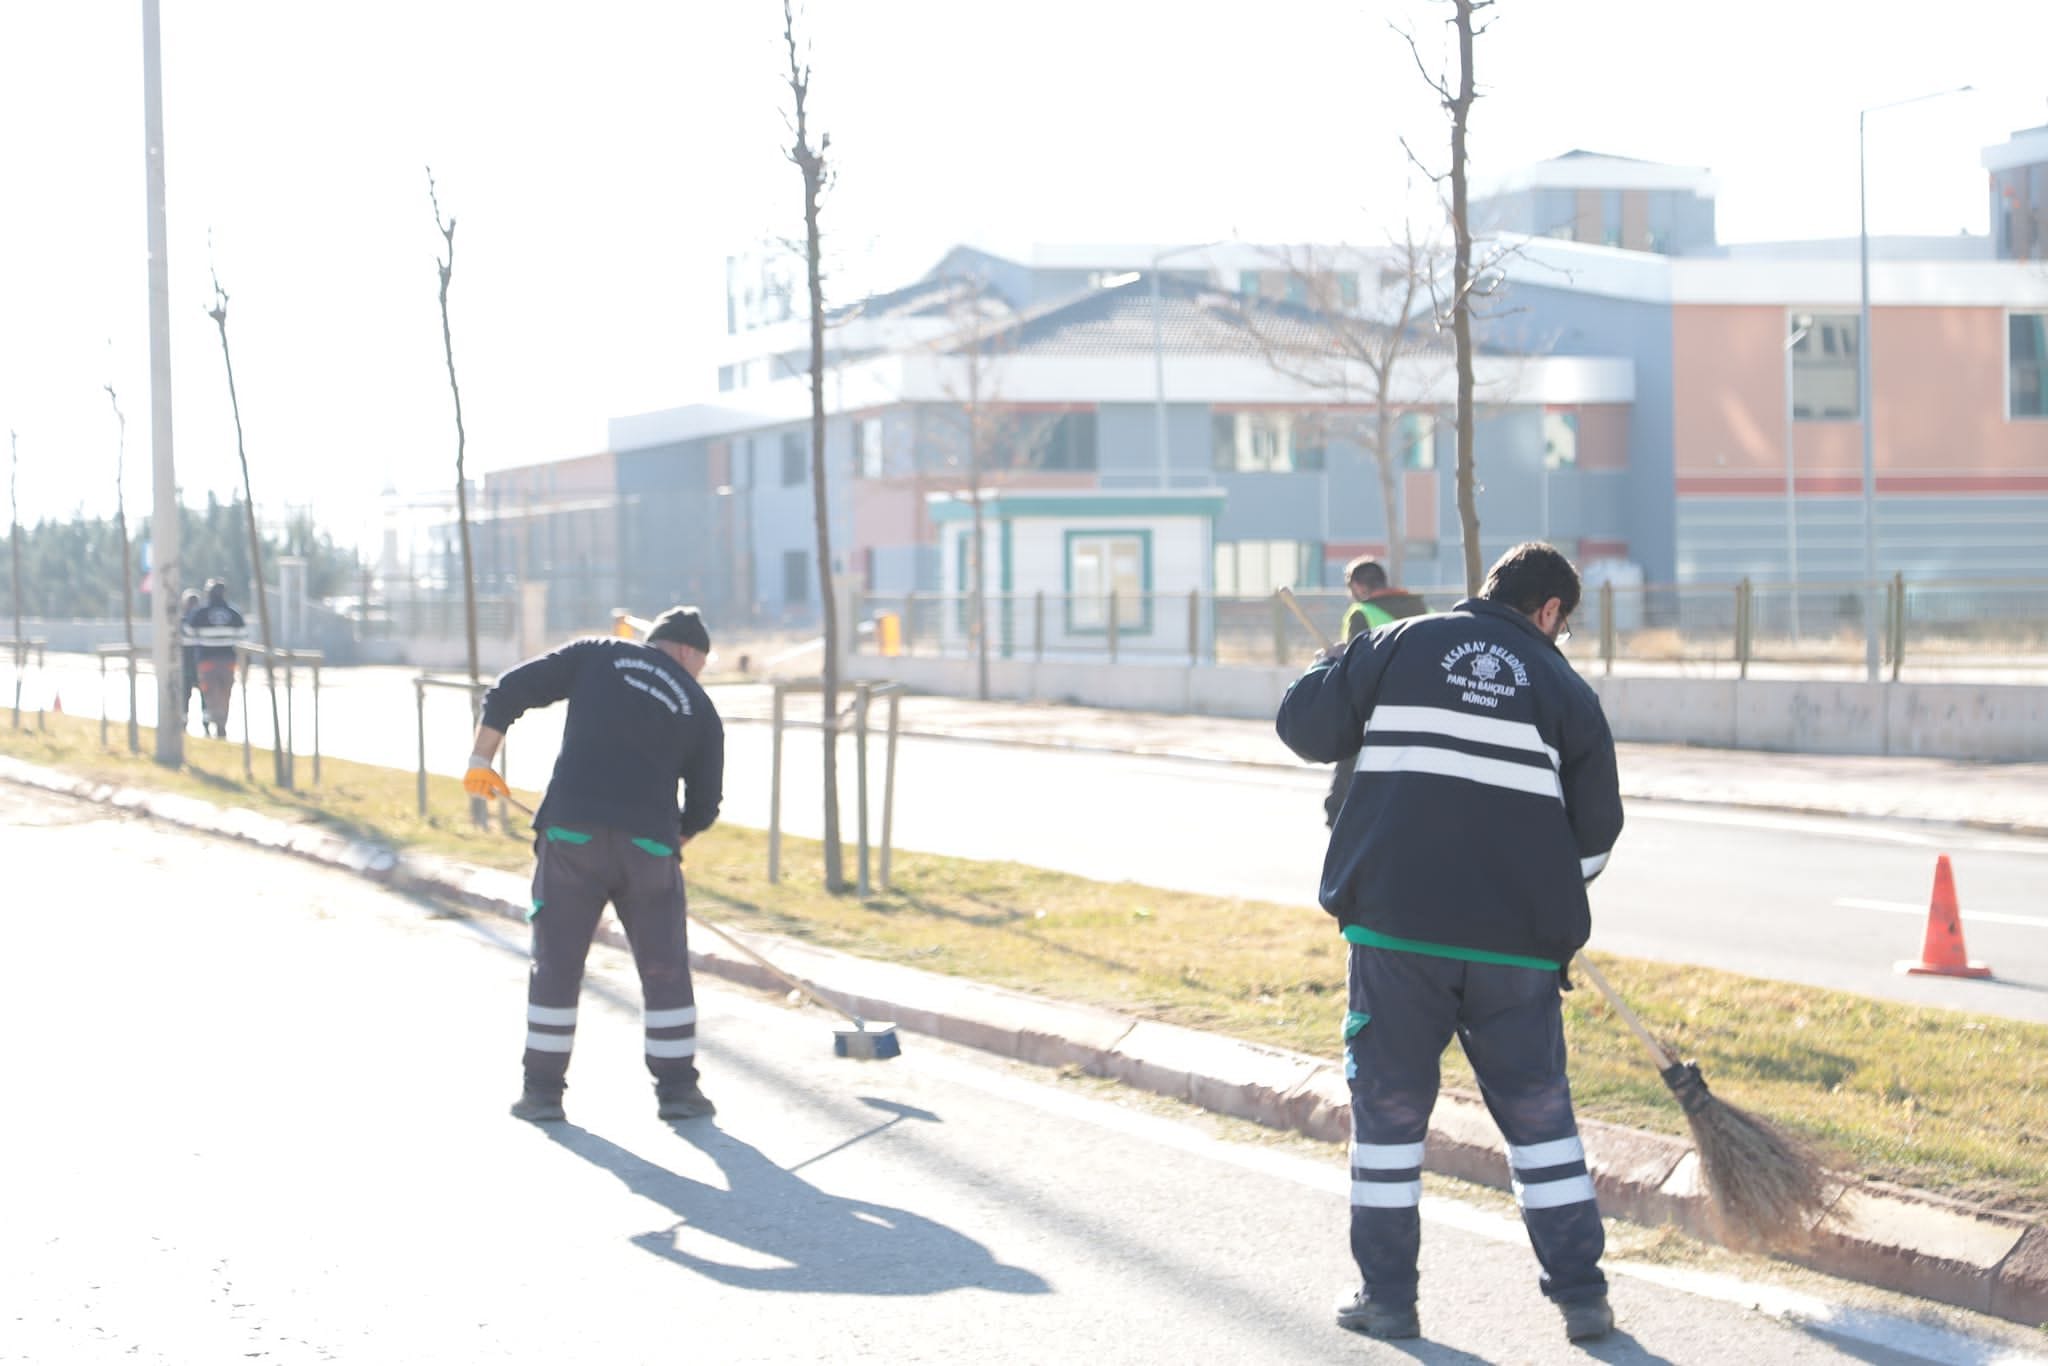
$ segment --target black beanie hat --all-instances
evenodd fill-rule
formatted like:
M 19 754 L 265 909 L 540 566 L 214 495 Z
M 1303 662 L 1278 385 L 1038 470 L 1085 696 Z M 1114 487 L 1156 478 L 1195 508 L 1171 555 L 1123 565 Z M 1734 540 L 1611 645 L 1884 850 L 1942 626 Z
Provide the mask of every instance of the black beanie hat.
M 697 608 L 690 606 L 673 606 L 657 617 L 646 638 L 648 644 L 666 641 L 693 647 L 708 654 L 711 647 L 709 635 Z

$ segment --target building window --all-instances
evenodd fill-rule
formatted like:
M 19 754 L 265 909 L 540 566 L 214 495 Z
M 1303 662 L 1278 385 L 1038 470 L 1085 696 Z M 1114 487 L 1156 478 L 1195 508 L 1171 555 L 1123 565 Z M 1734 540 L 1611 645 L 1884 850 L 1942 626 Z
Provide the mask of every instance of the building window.
M 721 392 L 729 391 L 736 387 L 736 371 L 732 364 L 718 366 L 718 387 Z
M 1218 543 L 1215 549 L 1215 592 L 1222 596 L 1267 597 L 1281 587 L 1295 587 L 1310 583 L 1313 548 L 1311 543 L 1289 540 L 1241 540 Z
M 855 463 L 856 478 L 877 479 L 883 477 L 885 466 L 883 447 L 883 424 L 879 418 L 857 420 L 854 424 Z
M 1425 413 L 1408 413 L 1399 418 L 1396 431 L 1396 441 L 1403 469 L 1414 471 L 1428 471 L 1436 468 L 1436 416 Z
M 786 487 L 800 486 L 807 481 L 809 459 L 807 445 L 802 432 L 791 431 L 781 434 L 781 486 Z
M 1096 443 L 1096 414 L 1091 412 L 1061 414 L 1048 425 L 1041 440 L 1036 443 L 1030 463 L 1039 469 L 1066 471 L 1094 471 L 1097 466 Z
M 1212 421 L 1213 468 L 1222 471 L 1257 473 L 1323 469 L 1325 457 L 1322 424 L 1311 415 L 1264 411 L 1214 413 Z
M 1792 358 L 1792 401 L 1794 418 L 1807 420 L 1855 420 L 1859 417 L 1858 384 L 1858 349 L 1859 321 L 1855 314 L 1798 315 L 1789 321 Z
M 1544 415 L 1543 425 L 1545 444 L 1543 467 L 1546 471 L 1576 466 L 1578 455 L 1578 414 L 1565 410 L 1547 410 Z
M 2008 317 L 2009 416 L 2015 418 L 2048 418 L 2048 313 L 2014 313 Z
M 809 601 L 808 591 L 810 582 L 807 550 L 785 550 L 782 557 L 783 571 L 783 600 L 786 605 L 802 605 Z
M 1066 533 L 1067 629 L 1069 633 L 1105 633 L 1108 628 L 1108 600 L 1113 593 L 1116 599 L 1118 635 L 1149 633 L 1151 605 L 1148 592 L 1151 576 L 1151 535 L 1149 531 L 1071 532 Z

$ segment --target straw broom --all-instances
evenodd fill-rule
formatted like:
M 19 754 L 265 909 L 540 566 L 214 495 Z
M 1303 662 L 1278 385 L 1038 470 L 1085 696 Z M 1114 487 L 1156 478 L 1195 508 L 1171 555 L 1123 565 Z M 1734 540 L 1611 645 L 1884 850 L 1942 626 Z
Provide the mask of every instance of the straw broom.
M 1812 1228 L 1826 1212 L 1833 1192 L 1826 1172 L 1811 1149 L 1767 1121 L 1713 1096 L 1696 1062 L 1681 1061 L 1649 1033 L 1639 1018 L 1582 952 L 1574 962 L 1622 1018 L 1651 1057 L 1661 1078 L 1680 1104 L 1692 1132 L 1706 1188 L 1725 1239 L 1736 1246 L 1756 1248 L 1796 1247 L 1806 1241 Z
M 1700 1160 L 1704 1185 L 1724 1239 L 1733 1245 L 1754 1248 L 1784 1248 L 1802 1245 L 1827 1210 L 1833 1193 L 1826 1171 L 1810 1148 L 1773 1125 L 1712 1095 L 1696 1062 L 1682 1061 L 1654 1037 L 1583 952 L 1574 961 L 1639 1039 L 1687 1118 Z M 1277 594 L 1313 637 L 1323 638 L 1289 589 L 1282 587 Z

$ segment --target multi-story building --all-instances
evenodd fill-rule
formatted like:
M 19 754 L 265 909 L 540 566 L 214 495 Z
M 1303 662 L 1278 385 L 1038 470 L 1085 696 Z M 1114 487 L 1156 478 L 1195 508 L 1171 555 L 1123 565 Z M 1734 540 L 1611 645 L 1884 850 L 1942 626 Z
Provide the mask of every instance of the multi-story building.
M 2048 575 L 2048 271 L 2040 264 L 2048 130 L 2032 130 L 1985 154 L 1994 175 L 1994 237 L 1873 240 L 1868 338 L 1863 337 L 1856 240 L 1728 246 L 1714 240 L 1714 184 L 1706 172 L 1573 152 L 1500 183 L 1474 201 L 1495 231 L 1485 244 L 1476 451 L 1482 558 L 1539 535 L 1591 562 L 1621 562 L 1653 583 L 1735 578 L 1844 584 L 1863 577 L 1863 413 L 1857 359 L 1869 341 L 1879 571 L 1951 576 Z M 1047 247 L 1018 262 L 959 247 L 918 280 L 835 313 L 827 330 L 825 466 L 834 573 L 877 592 L 961 592 L 974 557 L 948 552 L 932 503 L 975 485 L 1010 499 L 1032 490 L 1104 501 L 1091 515 L 1149 492 L 1214 495 L 1200 583 L 1168 582 L 1141 566 L 1153 590 L 1264 594 L 1279 584 L 1328 584 L 1352 554 L 1398 554 L 1411 584 L 1461 582 L 1462 547 L 1454 496 L 1450 353 L 1423 309 L 1387 384 L 1389 480 L 1374 457 L 1378 391 L 1358 349 L 1399 322 L 1403 251 L 1220 244 L 1188 248 Z M 786 278 L 735 262 L 716 392 L 690 405 L 611 421 L 617 592 L 634 603 L 688 597 L 758 621 L 808 621 L 817 605 L 807 325 Z M 993 552 L 980 557 L 990 591 L 1002 590 Z

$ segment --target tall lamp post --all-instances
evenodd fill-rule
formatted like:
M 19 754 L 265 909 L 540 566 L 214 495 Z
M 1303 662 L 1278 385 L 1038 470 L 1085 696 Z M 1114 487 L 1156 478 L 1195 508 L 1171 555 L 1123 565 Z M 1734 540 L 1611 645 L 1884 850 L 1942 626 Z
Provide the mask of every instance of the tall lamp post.
M 1220 239 L 1209 242 L 1162 248 L 1150 256 L 1149 282 L 1155 375 L 1154 416 L 1154 441 L 1159 487 L 1164 490 L 1170 487 L 1170 466 L 1167 435 L 1167 420 L 1164 383 L 1162 299 L 1160 284 L 1161 263 L 1172 257 L 1221 245 L 1231 239 Z
M 1879 631 L 1876 606 L 1877 563 L 1876 556 L 1876 482 L 1874 462 L 1874 415 L 1871 404 L 1871 334 L 1867 205 L 1867 164 L 1865 154 L 1865 125 L 1868 114 L 1971 91 L 1975 87 L 1964 85 L 1860 109 L 1857 128 L 1859 171 L 1859 306 L 1858 357 L 1859 404 L 1862 434 L 1864 553 L 1864 616 L 1866 627 L 1866 661 L 1868 681 L 1876 684 L 1881 678 Z
M 1800 635 L 1798 577 L 1798 548 L 1796 510 L 1796 455 L 1795 434 L 1796 412 L 1794 388 L 1795 370 L 1794 350 L 1811 334 L 1815 320 L 1809 315 L 1793 314 L 1783 347 L 1785 359 L 1786 417 L 1785 528 L 1786 532 L 1788 613 L 1791 636 L 1796 645 Z

